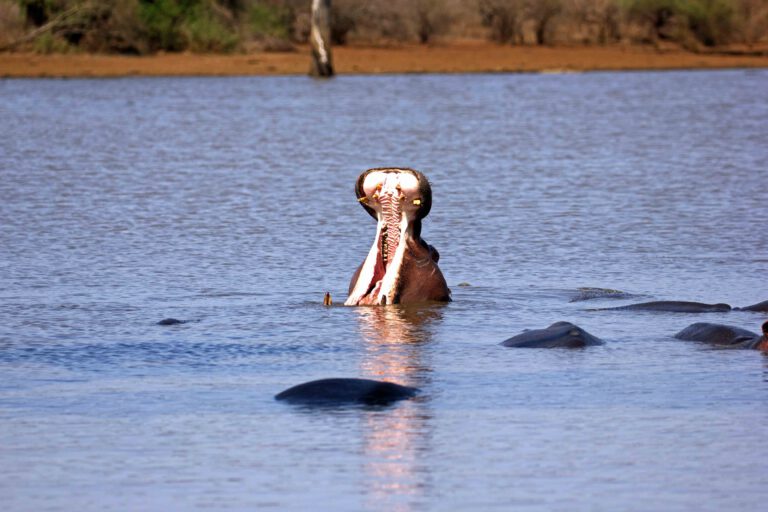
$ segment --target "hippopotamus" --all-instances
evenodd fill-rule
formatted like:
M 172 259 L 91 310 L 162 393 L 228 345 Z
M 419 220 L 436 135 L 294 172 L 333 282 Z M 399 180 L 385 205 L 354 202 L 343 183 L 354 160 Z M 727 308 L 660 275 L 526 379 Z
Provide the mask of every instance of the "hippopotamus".
M 431 209 L 432 197 L 431 187 L 427 179 L 421 172 L 407 168 L 373 168 L 362 173 L 356 181 L 355 192 L 360 204 L 377 221 L 376 234 L 367 256 L 352 277 L 345 305 L 375 305 L 416 303 L 430 301 L 450 302 L 450 291 L 438 266 L 439 252 L 421 238 L 422 222 Z
M 587 332 L 579 327 L 571 323 L 563 321 L 559 321 L 544 329 L 527 330 L 517 335 L 502 342 L 501 345 L 508 347 L 529 348 L 579 348 L 588 346 L 603 345 L 603 341 Z
M 347 404 L 386 405 L 395 401 L 413 397 L 420 391 L 416 388 L 405 386 L 390 382 L 355 378 L 328 378 L 308 382 L 289 388 L 275 396 L 276 400 L 305 405 L 332 405 Z
M 166 326 L 182 324 L 187 323 L 190 321 L 188 320 L 181 320 L 173 318 L 166 318 L 157 322 L 157 325 Z
M 636 310 L 647 311 L 668 312 L 691 313 L 724 312 L 731 311 L 732 307 L 725 303 L 709 304 L 696 302 L 676 301 L 652 301 L 648 302 L 628 305 L 615 307 L 596 309 L 600 311 L 607 310 Z
M 721 324 L 703 323 L 694 323 L 674 335 L 675 338 L 690 341 L 698 341 L 724 347 L 742 349 L 755 349 L 763 351 L 768 351 L 768 320 L 762 324 L 762 335 L 756 334 L 750 331 L 736 327 Z
M 571 298 L 569 302 L 573 302 L 586 301 L 596 299 L 628 299 L 637 297 L 637 295 L 632 294 L 618 290 L 602 288 L 588 287 L 580 287 L 577 294 Z
M 748 306 L 740 308 L 733 308 L 736 310 L 748 311 L 761 312 L 768 312 L 768 300 L 762 302 Z

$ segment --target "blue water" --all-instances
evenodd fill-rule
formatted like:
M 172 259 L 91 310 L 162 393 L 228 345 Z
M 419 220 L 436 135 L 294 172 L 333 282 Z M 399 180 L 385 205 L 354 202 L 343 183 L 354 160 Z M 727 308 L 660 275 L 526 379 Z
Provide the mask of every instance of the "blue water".
M 110 510 L 576 510 L 761 510 L 767 500 L 768 358 L 756 351 L 717 350 L 670 337 L 695 321 L 719 322 L 757 331 L 766 315 L 738 311 L 702 315 L 590 310 L 634 301 L 610 299 L 571 302 L 580 287 L 613 287 L 645 300 L 692 300 L 745 306 L 767 298 L 768 71 L 605 73 L 561 75 L 346 76 L 323 82 L 298 77 L 83 80 L 0 80 L 0 500 L 7 511 Z M 321 306 L 325 290 L 342 304 L 350 277 L 374 239 L 374 223 L 356 202 L 352 186 L 359 172 L 376 166 L 412 166 L 432 180 L 434 202 L 422 235 L 441 252 L 440 265 L 455 298 L 447 306 L 358 308 Z M 275 393 L 306 380 L 335 376 L 381 378 L 422 388 L 420 398 L 387 407 L 297 408 L 273 401 Z M 524 329 L 543 327 L 565 319 L 606 340 L 606 345 L 580 350 L 514 350 L 497 344 Z M 166 316 L 192 321 L 168 328 L 155 324 Z

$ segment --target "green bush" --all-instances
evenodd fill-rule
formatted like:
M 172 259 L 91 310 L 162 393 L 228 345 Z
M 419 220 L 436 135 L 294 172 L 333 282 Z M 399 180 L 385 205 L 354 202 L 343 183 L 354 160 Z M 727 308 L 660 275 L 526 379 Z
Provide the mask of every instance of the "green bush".
M 236 48 L 239 42 L 239 37 L 237 33 L 232 27 L 228 27 L 223 20 L 216 16 L 215 12 L 207 5 L 200 4 L 191 9 L 185 18 L 181 31 L 185 39 L 186 47 L 193 51 L 200 52 L 229 52 Z
M 216 12 L 212 0 L 139 0 L 139 17 L 143 25 L 147 44 L 150 50 L 179 51 L 183 50 L 224 52 L 233 50 L 239 44 L 239 37 L 235 29 L 227 24 L 223 15 Z
M 685 16 L 688 28 L 698 41 L 707 46 L 713 46 L 726 43 L 731 40 L 734 30 L 734 8 L 728 0 L 693 0 L 679 3 L 679 11 Z
M 75 48 L 64 39 L 49 33 L 43 33 L 34 40 L 33 47 L 35 52 L 43 54 L 62 53 L 69 53 Z
M 171 51 L 184 49 L 184 38 L 181 32 L 181 25 L 183 13 L 193 4 L 197 3 L 196 0 L 141 0 L 139 4 L 139 16 L 145 32 L 148 45 L 151 50 L 166 50 Z
M 294 16 L 292 10 L 286 6 L 265 2 L 256 2 L 251 5 L 248 15 L 248 24 L 251 33 L 258 37 L 268 37 L 284 39 L 289 39 Z

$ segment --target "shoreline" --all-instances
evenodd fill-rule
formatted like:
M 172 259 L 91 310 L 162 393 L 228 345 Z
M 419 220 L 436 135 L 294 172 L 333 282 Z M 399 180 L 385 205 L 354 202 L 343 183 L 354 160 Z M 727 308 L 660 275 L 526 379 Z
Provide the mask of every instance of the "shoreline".
M 693 53 L 672 48 L 664 50 L 641 46 L 582 46 L 570 47 L 502 46 L 486 42 L 456 42 L 434 46 L 408 45 L 389 47 L 341 46 L 333 49 L 334 64 L 338 75 L 398 74 L 413 73 L 540 73 L 555 72 L 679 70 L 768 68 L 768 54 L 732 53 Z M 198 76 L 262 76 L 307 75 L 310 60 L 308 47 L 298 47 L 297 51 L 284 53 L 266 52 L 243 54 L 193 54 L 187 53 L 138 56 L 82 54 L 64 54 L 0 53 L 0 78 L 86 78 Z

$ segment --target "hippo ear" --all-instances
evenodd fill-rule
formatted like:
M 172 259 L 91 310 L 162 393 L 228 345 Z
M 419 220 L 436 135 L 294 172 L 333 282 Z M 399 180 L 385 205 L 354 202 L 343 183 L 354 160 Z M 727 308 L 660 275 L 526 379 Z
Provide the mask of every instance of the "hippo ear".
M 767 321 L 763 323 L 762 327 L 762 331 L 764 335 L 768 336 L 768 321 Z
M 411 169 L 407 169 L 411 172 L 418 178 L 421 200 L 421 204 L 419 209 L 417 212 L 417 219 L 421 220 L 427 216 L 431 210 L 432 200 L 432 196 L 431 187 L 429 182 L 425 175 L 418 171 Z
M 376 220 L 378 219 L 376 212 L 370 207 L 360 200 L 365 197 L 365 193 L 363 188 L 363 184 L 366 177 L 370 172 L 377 170 L 378 169 L 369 169 L 361 173 L 356 182 L 355 187 L 355 191 L 357 199 L 359 200 L 362 207 Z

